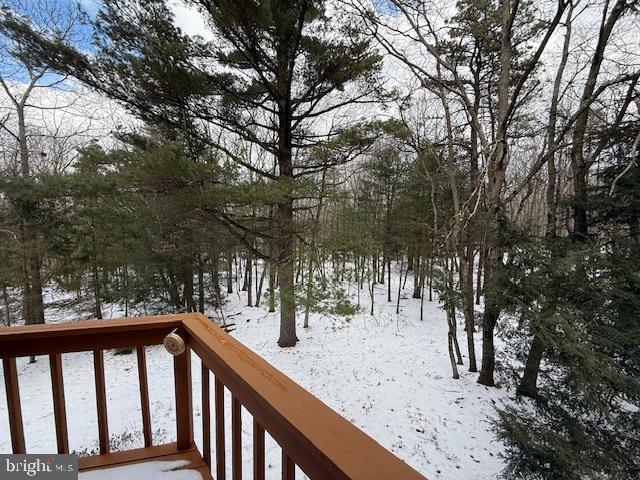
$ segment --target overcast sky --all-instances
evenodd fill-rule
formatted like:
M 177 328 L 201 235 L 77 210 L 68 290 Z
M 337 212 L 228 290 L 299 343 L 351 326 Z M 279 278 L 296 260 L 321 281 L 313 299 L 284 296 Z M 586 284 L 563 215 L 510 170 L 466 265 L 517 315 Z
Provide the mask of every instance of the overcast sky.
M 118 125 L 133 128 L 140 124 L 128 117 L 122 108 L 117 106 L 114 102 L 108 102 L 98 94 L 88 92 L 84 89 L 80 98 L 70 101 L 70 94 L 56 90 L 43 90 L 37 93 L 33 103 L 43 102 L 48 108 L 29 116 L 30 123 L 38 125 L 50 125 L 56 128 L 79 129 L 95 132 L 96 137 L 105 136 Z M 611 65 L 615 67 L 618 59 L 640 65 L 640 28 L 638 28 L 638 15 L 623 20 L 614 44 L 606 52 Z M 179 0 L 168 0 L 175 15 L 175 23 L 187 34 L 201 36 L 206 39 L 211 39 L 212 35 L 202 15 L 194 8 Z M 591 46 L 597 32 L 598 7 L 582 14 L 574 29 L 575 51 L 580 53 L 581 60 L 588 60 L 592 50 Z M 540 78 L 544 80 L 544 84 L 550 87 L 555 64 L 558 60 L 564 33 L 564 29 L 559 29 L 551 42 L 548 50 L 543 59 L 548 68 L 546 72 L 541 70 Z M 398 62 L 386 59 L 383 77 L 390 86 L 411 83 L 412 77 Z M 82 7 L 91 15 L 95 15 L 100 6 L 100 0 L 80 0 Z M 6 113 L 9 99 L 3 94 L 0 99 L 0 110 Z M 409 44 L 417 57 L 426 59 L 429 57 L 414 46 Z M 544 116 L 545 106 L 544 101 L 539 101 L 537 108 Z M 73 4 L 76 0 L 57 0 Z M 380 110 L 368 108 L 368 114 Z M 21 85 L 14 83 L 13 87 L 19 90 Z M 77 90 L 78 85 L 70 84 Z M 567 72 L 571 72 L 570 64 Z M 583 0 L 582 5 L 588 4 Z

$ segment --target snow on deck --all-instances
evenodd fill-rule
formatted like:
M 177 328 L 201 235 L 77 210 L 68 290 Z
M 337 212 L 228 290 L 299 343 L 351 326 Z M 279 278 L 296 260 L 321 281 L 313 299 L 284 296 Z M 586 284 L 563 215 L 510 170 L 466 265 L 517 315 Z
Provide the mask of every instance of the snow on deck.
M 79 473 L 79 480 L 187 480 L 201 480 L 202 476 L 199 472 L 187 469 L 179 469 L 190 463 L 187 461 L 150 461 L 141 463 L 88 471 Z
M 229 321 L 238 324 L 234 336 L 430 479 L 494 479 L 504 466 L 500 454 L 504 448 L 491 430 L 491 419 L 495 414 L 495 406 L 509 400 L 507 390 L 477 385 L 477 374 L 467 372 L 467 365 L 460 367 L 461 378 L 453 381 L 447 350 L 447 322 L 437 301 L 424 301 L 424 322 L 420 321 L 420 300 L 411 298 L 410 279 L 403 293 L 400 316 L 395 313 L 396 284 L 392 303 L 386 303 L 386 286 L 376 286 L 375 316 L 369 315 L 369 295 L 366 287 L 361 291 L 362 311 L 350 319 L 311 316 L 311 329 L 298 328 L 299 344 L 294 348 L 282 349 L 277 346 L 278 314 L 268 314 L 265 306 L 257 308 L 246 307 L 246 293 L 232 294 L 225 309 Z M 142 429 L 135 355 L 117 355 L 105 351 L 109 430 L 116 450 L 142 447 Z M 85 454 L 97 453 L 97 427 L 92 355 L 88 352 L 63 355 L 70 449 Z M 54 452 L 56 447 L 48 361 L 43 357 L 31 365 L 25 358 L 17 359 L 28 452 Z M 160 346 L 147 348 L 150 400 L 154 445 L 175 441 L 173 358 Z M 201 448 L 200 362 L 193 355 L 194 438 Z M 11 452 L 4 385 L 0 380 L 0 453 Z M 267 478 L 280 478 L 280 447 L 267 435 L 266 452 Z M 252 426 L 250 413 L 243 411 L 243 457 L 246 473 L 251 472 L 252 456 Z M 463 354 L 466 350 L 463 328 L 459 326 L 458 336 Z M 230 401 L 227 397 L 227 434 L 230 440 Z M 481 358 L 480 334 L 476 334 L 476 354 Z M 355 297 L 356 287 L 351 283 L 350 294 Z

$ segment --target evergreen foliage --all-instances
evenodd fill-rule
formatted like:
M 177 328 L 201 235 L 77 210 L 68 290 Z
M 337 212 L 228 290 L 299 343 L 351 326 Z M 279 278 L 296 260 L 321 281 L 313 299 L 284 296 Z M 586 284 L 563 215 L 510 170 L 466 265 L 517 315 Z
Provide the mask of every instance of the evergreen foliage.
M 504 275 L 510 286 L 504 290 L 505 302 L 512 305 L 511 311 L 518 319 L 518 328 L 537 334 L 546 348 L 539 392 L 535 399 L 501 411 L 498 432 L 508 445 L 506 477 L 570 479 L 595 478 L 630 479 L 640 475 L 640 358 L 640 239 L 637 228 L 640 217 L 640 176 L 635 168 L 621 179 L 610 196 L 611 181 L 625 168 L 621 162 L 603 169 L 599 185 L 590 193 L 591 235 L 587 242 L 574 238 L 516 241 L 509 267 Z

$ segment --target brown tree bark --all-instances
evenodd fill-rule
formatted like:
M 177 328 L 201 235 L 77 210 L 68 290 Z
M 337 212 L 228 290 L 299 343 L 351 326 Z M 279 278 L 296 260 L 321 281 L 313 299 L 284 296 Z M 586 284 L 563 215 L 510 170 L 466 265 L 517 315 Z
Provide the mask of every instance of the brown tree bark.
M 293 201 L 292 193 L 290 189 L 293 182 L 292 135 L 291 74 L 290 70 L 293 64 L 294 46 L 286 43 L 290 39 L 282 39 L 276 50 L 276 60 L 278 68 L 277 76 L 278 104 L 278 143 L 277 160 L 279 168 L 279 176 L 277 180 L 279 191 L 283 192 L 282 199 L 277 205 L 278 227 L 278 274 L 280 293 L 280 335 L 277 344 L 282 347 L 289 347 L 294 346 L 298 340 L 296 333 L 296 311 L 294 278 L 295 272 L 295 235 Z
M 584 146 L 590 110 L 589 108 L 584 108 L 576 119 L 572 138 L 571 165 L 573 175 L 574 201 L 573 209 L 574 231 L 576 237 L 585 241 L 588 237 L 588 219 L 586 202 L 587 197 L 588 174 L 591 162 L 585 158 Z M 628 3 L 626 0 L 617 0 L 607 18 L 609 2 L 605 2 L 602 17 L 597 44 L 594 52 L 581 97 L 581 105 L 587 102 L 594 93 L 598 77 L 604 57 L 605 48 L 616 23 L 622 15 Z
M 562 78 L 568 59 L 571 35 L 571 26 L 573 7 L 569 7 L 565 23 L 566 29 L 561 60 L 556 73 L 549 112 L 549 118 L 547 126 L 547 148 L 551 151 L 555 150 L 558 107 Z M 531 346 L 527 356 L 525 369 L 517 390 L 517 394 L 533 398 L 537 396 L 537 380 L 541 362 L 544 355 L 545 347 L 538 332 L 534 330 Z M 557 176 L 555 154 L 551 154 L 547 162 L 547 184 L 546 193 L 547 213 L 546 238 L 550 244 L 556 238 L 557 213 L 557 205 L 558 201 L 556 180 Z
M 227 293 L 232 295 L 233 291 L 233 262 L 231 248 L 227 253 Z
M 250 252 L 247 253 L 246 270 L 246 283 L 247 289 L 246 287 L 247 295 L 247 306 L 253 306 L 253 260 Z
M 500 225 L 502 214 L 501 196 L 504 180 L 508 154 L 507 147 L 507 129 L 509 113 L 511 63 L 513 53 L 511 42 L 511 34 L 515 13 L 511 0 L 501 0 L 501 26 L 500 71 L 498 85 L 498 90 L 496 143 L 493 153 L 489 159 L 488 178 L 489 182 L 488 187 L 487 251 L 485 258 L 485 285 L 490 285 L 485 291 L 485 308 L 483 316 L 482 355 L 482 364 L 478 383 L 489 386 L 494 386 L 495 355 L 494 338 L 494 331 L 500 312 L 498 293 L 495 287 L 497 283 L 497 270 L 502 260 L 498 244 Z

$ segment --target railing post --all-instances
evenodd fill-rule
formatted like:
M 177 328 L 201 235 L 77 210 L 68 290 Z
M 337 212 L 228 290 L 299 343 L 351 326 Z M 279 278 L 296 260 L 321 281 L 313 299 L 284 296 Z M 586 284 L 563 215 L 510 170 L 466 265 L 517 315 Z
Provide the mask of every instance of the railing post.
M 136 347 L 137 355 L 137 361 L 140 393 L 143 428 L 144 443 L 145 447 L 150 447 L 152 444 L 151 417 L 150 415 L 149 396 L 146 360 L 145 346 Z
M 263 428 L 259 423 L 255 417 L 253 419 L 253 464 L 254 480 L 265 480 L 265 432 Z
M 214 385 L 214 398 L 216 427 L 215 431 L 216 445 L 216 480 L 225 480 L 226 476 L 225 442 L 224 393 L 224 385 L 216 375 Z
M 63 375 L 62 362 L 62 358 L 61 354 L 52 354 L 50 357 L 50 365 L 55 423 L 58 452 L 59 454 L 69 454 L 68 430 L 67 425 Z
M 232 476 L 233 480 L 242 480 L 242 427 L 241 404 L 235 396 L 232 396 Z
M 110 449 L 109 439 L 108 420 L 106 394 L 106 386 L 104 368 L 104 357 L 102 349 L 93 351 L 94 361 L 94 370 L 96 393 L 97 414 L 99 443 L 100 454 L 104 454 L 109 453 Z
M 282 480 L 295 480 L 295 464 L 291 458 L 287 454 L 283 448 L 282 453 Z
M 191 370 L 191 358 L 190 349 L 187 345 L 183 353 L 174 357 L 174 372 L 175 386 L 177 437 L 177 446 L 179 450 L 189 450 L 193 443 L 192 393 Z
M 5 386 L 7 401 L 12 448 L 14 454 L 22 454 L 26 453 L 22 416 L 20 401 L 18 378 L 15 358 L 5 358 L 3 361 L 3 366 Z
M 203 438 L 203 458 L 206 464 L 211 471 L 211 419 L 210 396 L 210 373 L 204 362 L 201 362 L 202 392 L 202 416 Z

